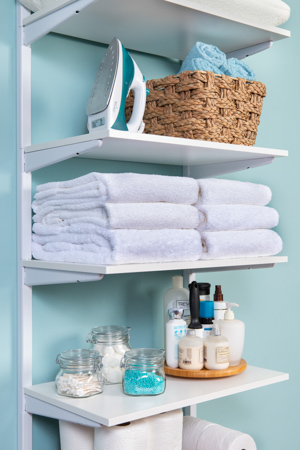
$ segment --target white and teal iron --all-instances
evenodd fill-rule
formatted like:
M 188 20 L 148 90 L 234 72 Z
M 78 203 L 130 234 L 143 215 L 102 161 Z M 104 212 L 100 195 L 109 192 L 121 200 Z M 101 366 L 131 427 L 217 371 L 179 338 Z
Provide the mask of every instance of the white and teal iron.
M 104 57 L 100 65 L 87 107 L 86 112 L 88 116 L 88 122 L 87 126 L 90 133 L 96 131 L 107 129 L 115 129 L 133 132 L 142 132 L 144 127 L 143 118 L 146 100 L 146 86 L 145 79 L 135 62 L 117 38 L 114 38 L 110 44 Z M 134 103 L 132 113 L 130 120 L 126 124 L 125 117 L 125 104 L 128 93 L 132 89 L 134 92 Z

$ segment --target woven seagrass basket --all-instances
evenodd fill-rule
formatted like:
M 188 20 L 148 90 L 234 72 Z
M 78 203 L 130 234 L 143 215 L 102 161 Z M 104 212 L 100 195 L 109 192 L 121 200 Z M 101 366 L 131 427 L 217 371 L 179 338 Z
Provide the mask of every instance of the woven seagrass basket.
M 266 95 L 266 88 L 263 83 L 255 81 L 249 81 L 242 78 L 235 78 L 225 75 L 217 75 L 212 72 L 196 71 L 187 71 L 176 75 L 172 75 L 161 79 L 151 80 L 146 83 L 149 90 L 144 116 L 145 128 L 144 133 L 185 138 L 253 146 L 255 142 L 263 103 L 263 99 Z M 134 97 L 131 91 L 127 99 L 125 112 L 127 122 L 131 115 Z

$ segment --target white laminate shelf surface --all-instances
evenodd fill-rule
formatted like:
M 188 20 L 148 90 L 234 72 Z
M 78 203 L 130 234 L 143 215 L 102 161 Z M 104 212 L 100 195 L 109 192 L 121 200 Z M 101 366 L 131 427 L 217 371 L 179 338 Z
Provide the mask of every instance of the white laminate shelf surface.
M 70 36 L 102 43 L 109 44 L 116 34 L 126 48 L 147 53 L 183 60 L 196 41 L 200 41 L 217 46 L 224 52 L 228 53 L 270 41 L 275 41 L 289 37 L 291 32 L 282 28 L 263 25 L 250 20 L 241 20 L 236 14 L 226 15 L 222 14 L 213 6 L 204 7 L 191 0 L 129 0 L 125 2 L 121 0 L 112 0 L 108 1 L 96 1 L 82 9 L 78 1 L 79 13 L 76 13 L 56 27 L 54 23 L 51 31 Z M 53 14 L 58 10 L 62 10 L 75 2 L 68 0 L 61 0 L 53 6 L 44 8 L 25 19 L 23 26 L 27 27 L 44 18 Z
M 53 162 L 56 162 L 55 152 L 60 160 L 70 157 L 67 153 L 72 146 L 77 146 L 73 156 L 96 159 L 161 164 L 188 166 L 206 165 L 248 161 L 262 161 L 275 158 L 288 156 L 288 151 L 282 150 L 222 143 L 155 135 L 135 133 L 110 129 L 36 145 L 32 145 L 25 148 L 25 158 L 29 158 L 33 165 L 38 161 L 42 165 L 47 165 L 47 161 L 51 159 L 53 153 Z M 101 143 L 91 151 L 80 154 L 80 147 L 91 145 L 93 140 Z M 67 157 L 63 157 L 65 151 Z
M 25 388 L 28 406 L 27 411 L 34 414 L 45 415 L 46 405 L 52 407 L 52 417 L 64 418 L 64 411 L 74 414 L 78 423 L 94 425 L 99 424 L 111 426 L 172 410 L 201 403 L 280 382 L 289 379 L 289 374 L 251 366 L 248 366 L 244 373 L 230 377 L 217 379 L 184 379 L 167 376 L 166 392 L 157 396 L 134 397 L 123 394 L 121 385 L 106 385 L 102 394 L 86 399 L 77 399 L 61 396 L 56 393 L 54 382 L 47 383 Z

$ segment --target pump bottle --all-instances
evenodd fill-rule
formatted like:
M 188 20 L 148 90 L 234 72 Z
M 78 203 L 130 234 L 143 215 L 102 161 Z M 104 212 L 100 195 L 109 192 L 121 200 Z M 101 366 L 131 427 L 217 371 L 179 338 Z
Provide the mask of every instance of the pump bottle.
M 184 311 L 183 318 L 188 325 L 190 321 L 189 298 L 189 290 L 183 287 L 183 276 L 173 276 L 172 279 L 172 287 L 165 292 L 163 300 L 164 327 L 164 332 L 165 344 L 166 342 L 166 325 L 169 319 L 168 313 L 169 309 L 183 309 Z
M 166 363 L 168 367 L 174 368 L 178 368 L 178 343 L 181 338 L 186 335 L 186 322 L 182 319 L 183 313 L 183 309 L 169 309 L 169 315 L 170 319 L 166 325 Z
M 227 338 L 221 335 L 219 326 L 218 321 L 214 320 L 211 333 L 204 341 L 204 365 L 206 369 L 213 370 L 227 369 L 229 365 L 229 343 Z
M 224 319 L 219 321 L 219 326 L 221 331 L 221 335 L 227 338 L 229 342 L 229 366 L 235 366 L 240 364 L 242 356 L 244 346 L 245 328 L 245 324 L 240 320 L 234 319 L 234 314 L 232 310 L 231 312 L 231 307 L 234 306 L 238 307 L 239 305 L 235 303 L 226 302 L 227 307 L 227 311 L 225 312 Z

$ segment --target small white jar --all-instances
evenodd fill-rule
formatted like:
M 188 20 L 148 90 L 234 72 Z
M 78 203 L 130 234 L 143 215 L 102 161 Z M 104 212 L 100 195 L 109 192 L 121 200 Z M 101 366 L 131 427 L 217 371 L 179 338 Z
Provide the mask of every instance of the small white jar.
M 187 335 L 180 339 L 178 344 L 179 350 L 179 368 L 190 370 L 201 370 L 203 367 L 203 341 L 200 337 L 195 335 L 193 330 L 187 329 Z

